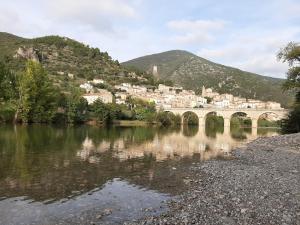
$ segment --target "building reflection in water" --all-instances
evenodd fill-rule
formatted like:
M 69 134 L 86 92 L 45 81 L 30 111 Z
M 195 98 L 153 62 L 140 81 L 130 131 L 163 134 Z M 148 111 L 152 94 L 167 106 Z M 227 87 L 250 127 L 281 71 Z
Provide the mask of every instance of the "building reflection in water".
M 108 182 L 116 178 L 122 179 L 129 183 L 164 193 L 170 193 L 163 184 L 167 182 L 179 188 L 183 183 L 178 171 L 175 172 L 169 169 L 178 166 L 189 163 L 228 156 L 231 150 L 256 138 L 257 134 L 249 130 L 241 129 L 228 132 L 215 130 L 211 131 L 196 127 L 186 127 L 174 129 L 169 129 L 142 127 L 120 128 L 116 127 L 110 129 L 91 127 L 54 127 L 38 125 L 32 126 L 5 126 L 0 129 L 0 198 L 7 198 L 25 196 L 36 201 L 58 201 L 65 198 L 69 199 L 90 191 L 96 188 L 100 189 Z M 258 130 L 258 135 L 276 135 L 276 131 L 267 130 L 263 131 Z
M 155 157 L 156 161 L 162 161 L 187 157 L 191 157 L 197 155 L 201 161 L 214 158 L 225 157 L 230 154 L 231 150 L 243 145 L 255 139 L 260 135 L 267 136 L 271 136 L 279 134 L 276 130 L 269 130 L 266 132 L 257 134 L 257 129 L 253 133 L 252 128 L 231 130 L 231 132 L 215 132 L 211 135 L 203 128 L 184 126 L 181 132 L 172 132 L 162 135 L 156 133 L 153 139 L 147 140 L 143 143 L 128 142 L 128 139 L 122 138 L 113 141 L 105 140 L 97 145 L 94 144 L 92 139 L 87 136 L 82 144 L 82 148 L 76 153 L 82 160 L 86 160 L 92 163 L 98 163 L 97 156 L 102 157 L 98 154 L 107 151 L 113 151 L 113 157 L 117 158 L 122 161 L 136 158 L 140 158 L 151 155 Z

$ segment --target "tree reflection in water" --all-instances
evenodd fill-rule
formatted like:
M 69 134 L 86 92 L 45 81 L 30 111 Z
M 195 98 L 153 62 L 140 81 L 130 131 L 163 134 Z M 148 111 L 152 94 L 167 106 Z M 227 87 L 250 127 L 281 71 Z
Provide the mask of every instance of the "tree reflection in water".
M 179 187 L 183 184 L 179 174 L 169 169 L 197 161 L 206 160 L 216 157 L 223 156 L 234 148 L 256 138 L 256 136 L 251 136 L 251 132 L 242 129 L 232 130 L 232 134 L 223 134 L 222 128 L 206 126 L 206 131 L 203 127 L 191 126 L 185 126 L 171 129 L 152 127 L 120 127 L 102 128 L 87 126 L 58 127 L 42 125 L 32 125 L 28 126 L 1 126 L 0 133 L 0 199 L 3 197 L 7 198 L 11 197 L 26 196 L 37 201 L 44 201 L 48 200 L 55 201 L 80 195 L 96 188 L 100 189 L 108 182 L 116 178 L 124 179 L 128 182 L 165 193 L 170 192 L 163 184 L 167 182 Z M 263 131 L 263 135 L 268 135 L 267 131 Z

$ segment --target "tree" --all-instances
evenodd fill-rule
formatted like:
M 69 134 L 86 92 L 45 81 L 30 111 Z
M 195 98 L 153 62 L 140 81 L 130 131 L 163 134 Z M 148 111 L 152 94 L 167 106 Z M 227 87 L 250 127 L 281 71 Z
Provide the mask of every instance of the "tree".
M 284 133 L 293 133 L 300 132 L 300 65 L 299 67 L 300 61 L 300 43 L 291 42 L 278 53 L 278 59 L 288 63 L 290 67 L 287 73 L 287 79 L 283 86 L 283 91 L 291 90 L 295 91 L 296 95 L 295 102 L 287 118 L 283 120 L 282 128 Z
M 292 109 L 288 115 L 287 118 L 282 121 L 282 131 L 285 133 L 295 133 L 300 132 L 300 91 L 298 91 L 296 95 L 296 99 Z
M 74 88 L 71 90 L 71 94 L 69 94 L 66 98 L 66 112 L 67 122 L 70 123 L 82 123 L 86 121 L 87 117 L 88 107 L 88 103 L 85 99 L 81 97 L 81 93 L 80 89 L 76 88 Z
M 0 102 L 2 102 L 2 103 L 16 98 L 17 80 L 15 74 L 10 71 L 5 65 L 4 63 L 0 62 Z
M 134 98 L 130 100 L 132 105 L 133 105 L 133 109 L 135 114 L 136 119 L 138 120 L 152 122 L 154 121 L 155 113 L 156 112 L 155 105 L 153 102 L 147 102 L 141 99 L 135 98 Z
M 107 104 L 104 103 L 99 99 L 95 101 L 91 107 L 91 110 L 98 122 L 105 123 L 105 124 L 110 123 L 114 120 L 120 117 L 121 113 L 121 110 L 119 106 L 115 104 L 111 103 Z
M 9 70 L 5 65 L 4 63 L 0 62 L 0 121 L 4 121 L 4 122 L 13 120 L 16 109 L 16 104 L 18 85 L 17 79 L 16 75 Z
M 57 109 L 56 100 L 57 95 L 56 94 L 57 92 L 51 82 L 46 71 L 44 69 L 40 63 L 32 61 L 28 61 L 26 65 L 25 71 L 21 74 L 19 84 L 19 88 L 18 92 L 19 94 L 18 107 L 16 115 L 16 119 L 20 116 L 21 122 L 31 122 L 46 123 L 51 121 Z
M 205 97 L 203 98 L 207 99 L 207 104 L 210 104 L 211 103 L 213 99 L 209 97 Z
M 171 112 L 169 112 L 159 111 L 156 115 L 156 121 L 163 126 L 167 127 L 170 126 L 176 126 L 181 124 L 181 117 L 180 115 L 176 115 Z
M 195 113 L 191 112 L 188 112 L 184 114 L 184 123 L 188 125 L 198 125 L 199 121 L 199 120 L 198 116 Z

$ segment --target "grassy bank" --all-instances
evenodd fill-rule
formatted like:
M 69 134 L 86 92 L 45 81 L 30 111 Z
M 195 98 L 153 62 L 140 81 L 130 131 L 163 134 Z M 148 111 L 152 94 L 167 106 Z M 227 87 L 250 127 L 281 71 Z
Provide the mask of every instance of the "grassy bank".
M 146 121 L 132 120 L 114 120 L 112 124 L 114 125 L 123 126 L 127 126 L 125 127 L 132 126 L 148 126 L 154 124 Z

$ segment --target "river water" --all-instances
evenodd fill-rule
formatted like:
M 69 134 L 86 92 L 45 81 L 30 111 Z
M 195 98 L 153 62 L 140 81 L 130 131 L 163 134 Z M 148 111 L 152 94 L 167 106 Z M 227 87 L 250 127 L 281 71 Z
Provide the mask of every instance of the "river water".
M 249 129 L 232 129 L 229 133 L 221 129 L 210 128 L 186 127 L 172 129 L 149 127 L 122 127 L 100 128 L 90 126 L 66 127 L 56 127 L 44 125 L 33 125 L 29 126 L 0 126 L 0 224 L 6 225 L 53 224 L 117 224 L 129 220 L 138 219 L 147 215 L 155 215 L 166 210 L 165 201 L 178 194 L 185 188 L 184 175 L 181 169 L 196 162 L 214 159 L 224 160 L 229 157 L 231 150 L 261 136 L 269 136 L 278 134 L 277 130 L 265 129 L 260 129 L 256 131 Z

